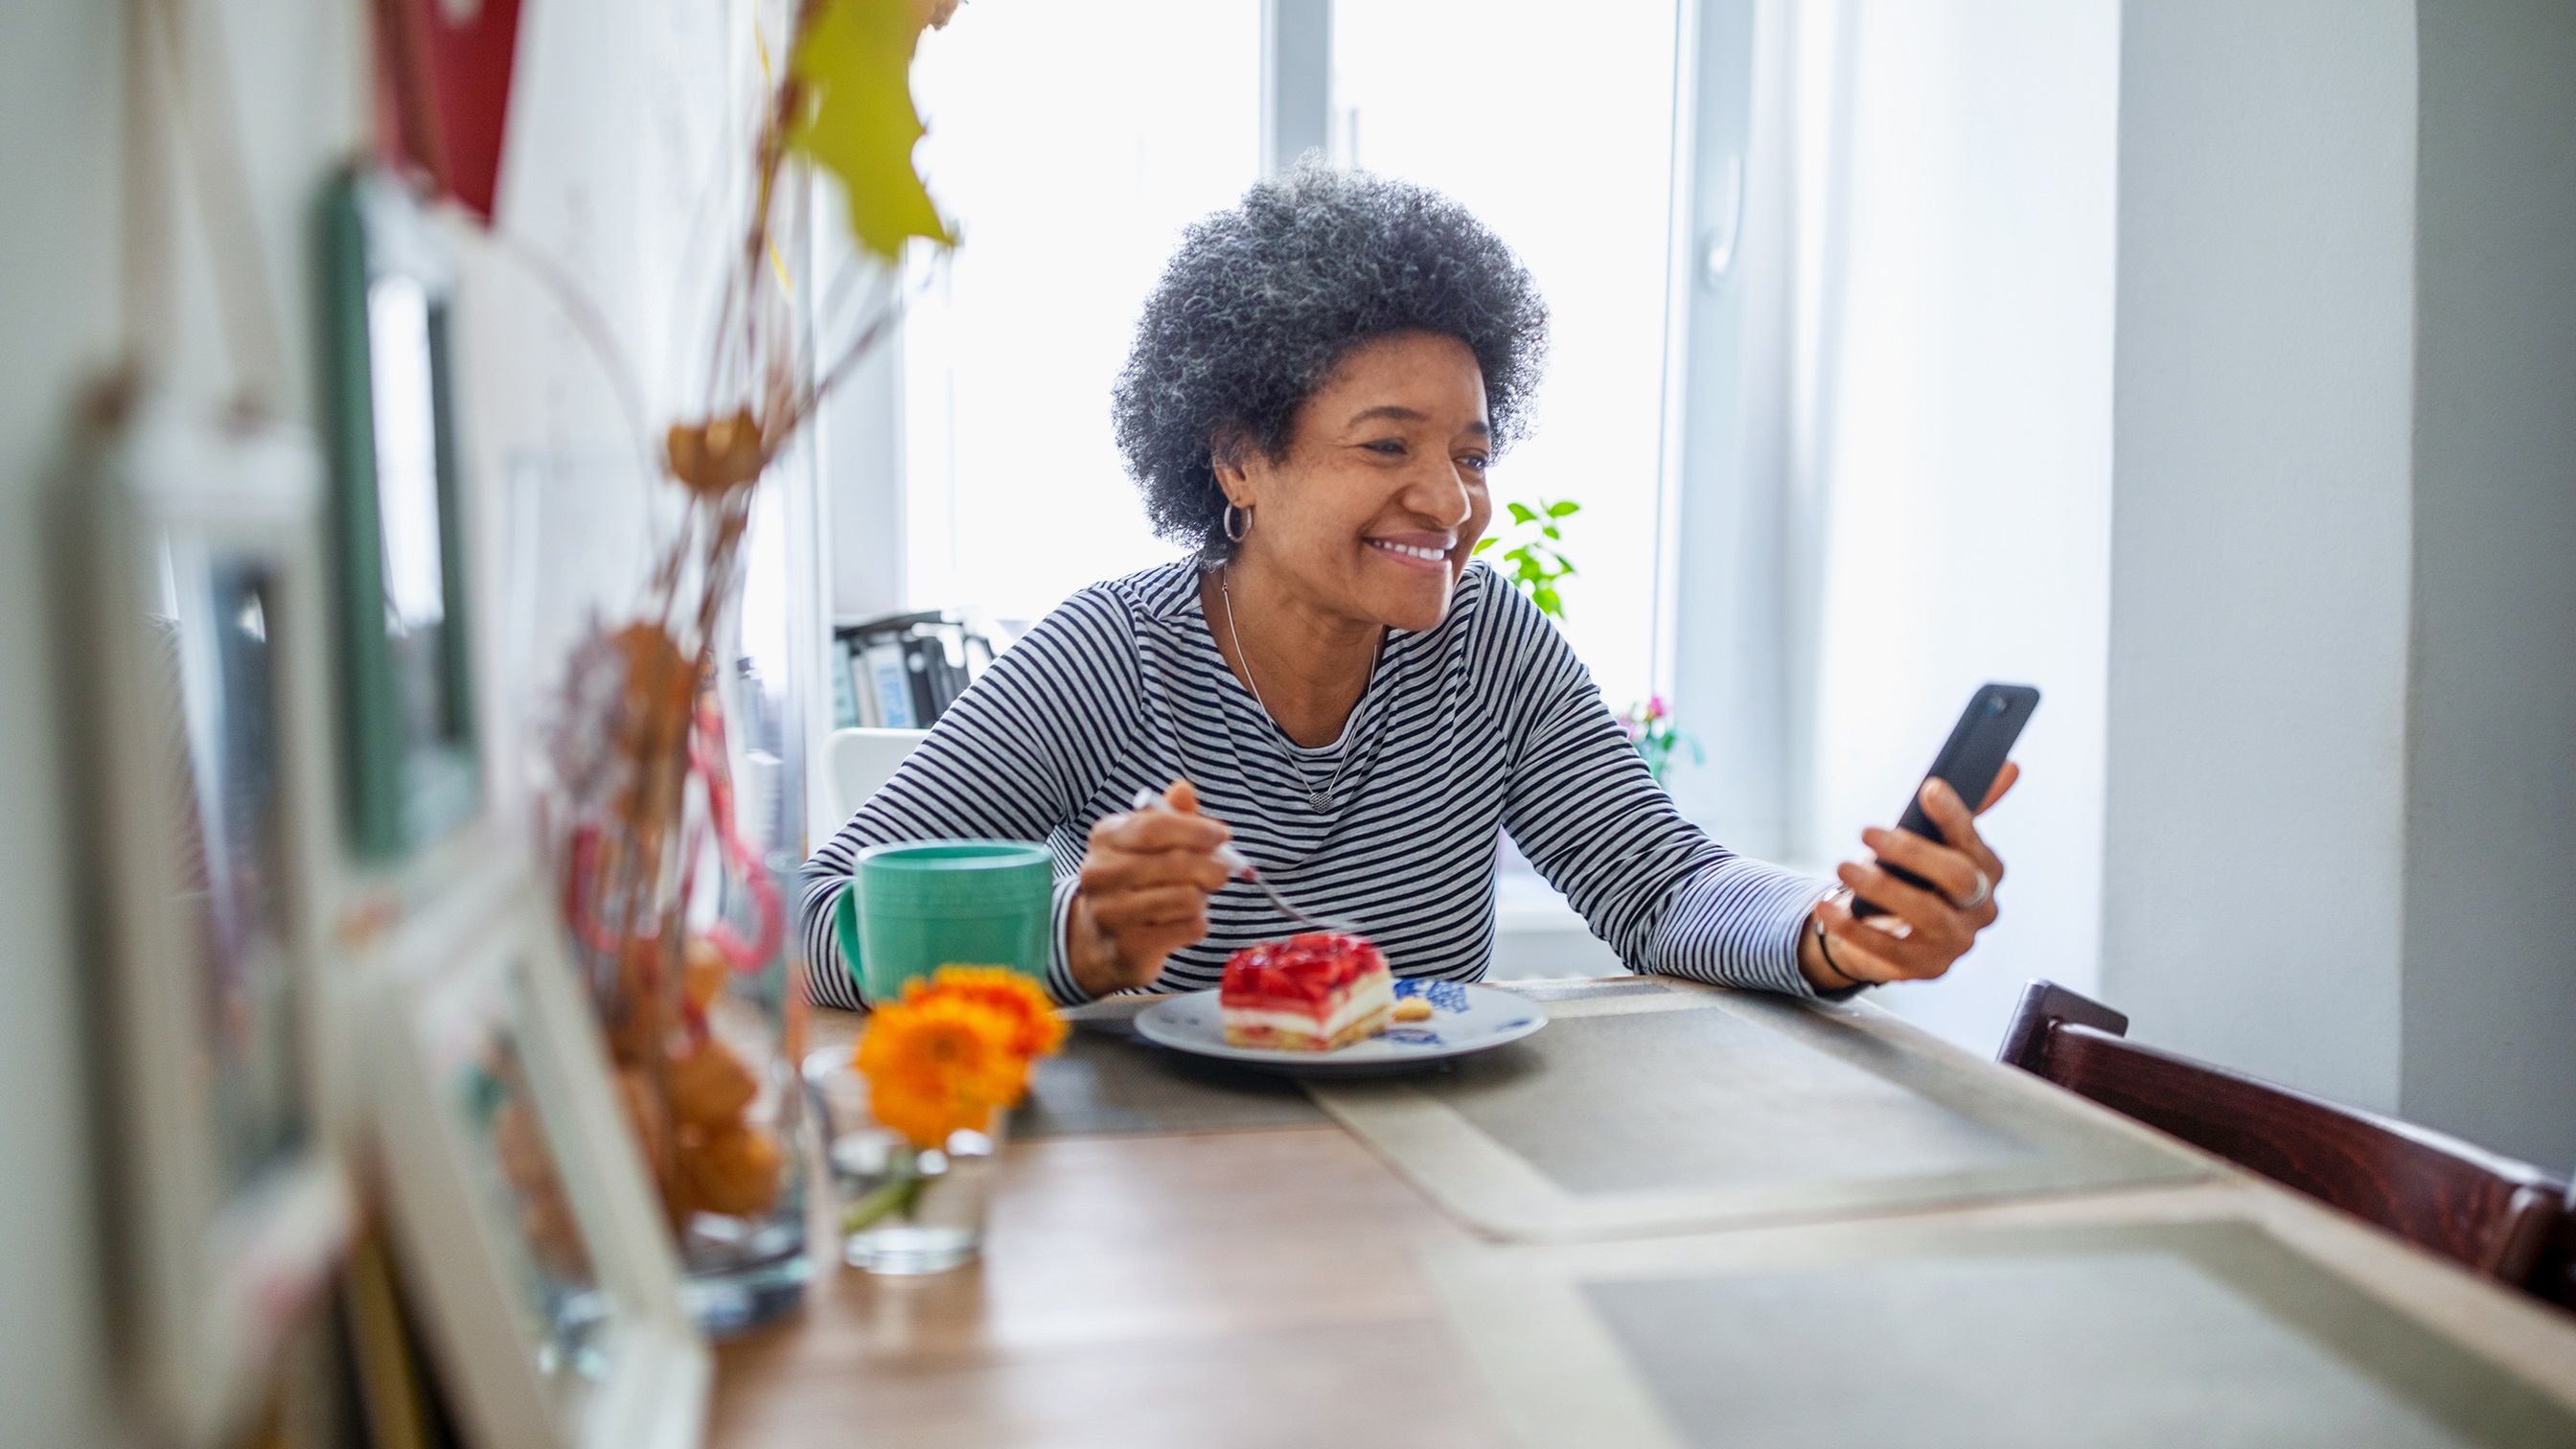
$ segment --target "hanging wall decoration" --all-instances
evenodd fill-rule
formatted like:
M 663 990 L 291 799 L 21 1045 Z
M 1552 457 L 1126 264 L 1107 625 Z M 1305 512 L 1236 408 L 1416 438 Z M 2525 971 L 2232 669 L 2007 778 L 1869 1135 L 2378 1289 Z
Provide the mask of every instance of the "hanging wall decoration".
M 379 0 L 376 9 L 378 129 L 392 157 L 429 178 L 436 190 L 487 223 L 494 217 L 519 26 L 520 0 Z
M 339 1149 L 328 1052 L 336 1005 L 321 920 L 332 828 L 318 461 L 308 437 L 287 426 L 204 418 L 170 401 L 147 408 L 120 390 L 103 397 L 86 460 L 73 477 L 63 616 L 83 626 L 67 643 L 90 727 L 78 732 L 91 845 L 85 912 L 101 965 L 93 980 L 103 1064 L 108 1260 L 141 1413 L 183 1443 L 214 1443 L 249 1409 L 275 1350 L 323 1288 L 352 1228 L 353 1196 Z
M 401 929 L 387 948 L 391 979 L 376 1004 L 369 1046 L 395 1237 L 421 1293 L 433 1357 L 475 1443 L 546 1449 L 687 1449 L 702 1439 L 712 1373 L 707 1351 L 681 1303 L 676 1265 L 649 1179 L 624 1132 L 597 1030 L 559 953 L 559 929 L 523 863 L 503 860 Z
M 451 307 L 455 284 L 454 264 L 407 182 L 389 171 L 365 167 L 347 173 L 325 192 L 320 238 L 326 261 L 327 370 L 336 491 L 333 512 L 339 569 L 343 727 L 351 837 L 360 855 L 375 862 L 399 858 L 450 833 L 478 809 L 481 796 L 475 741 Z

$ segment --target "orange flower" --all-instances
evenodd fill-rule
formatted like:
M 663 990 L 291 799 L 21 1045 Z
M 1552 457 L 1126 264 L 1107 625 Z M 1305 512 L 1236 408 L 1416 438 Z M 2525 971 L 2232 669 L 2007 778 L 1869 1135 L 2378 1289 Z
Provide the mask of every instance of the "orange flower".
M 939 968 L 933 981 L 914 980 L 906 984 L 905 999 L 908 1004 L 942 997 L 974 1002 L 1009 1018 L 1015 1026 L 1010 1049 L 1026 1060 L 1054 1053 L 1061 1044 L 1068 1030 L 1042 989 L 1026 975 L 1005 967 L 947 965 Z
M 943 1145 L 951 1133 L 960 1130 L 989 1131 L 995 1109 L 1014 1105 L 1025 1092 L 1030 1060 L 1012 1049 L 1018 1026 L 1009 1016 L 971 1000 L 931 994 L 878 1008 L 859 1040 L 854 1064 L 869 1080 L 872 1113 L 878 1121 L 924 1150 Z

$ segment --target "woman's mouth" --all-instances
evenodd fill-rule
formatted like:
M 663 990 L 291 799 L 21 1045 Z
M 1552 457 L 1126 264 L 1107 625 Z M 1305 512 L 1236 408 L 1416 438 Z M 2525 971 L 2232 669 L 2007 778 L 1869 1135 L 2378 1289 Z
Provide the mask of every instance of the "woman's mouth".
M 1435 543 L 1376 538 L 1368 538 L 1363 541 L 1401 566 L 1423 570 L 1446 570 L 1449 550 Z

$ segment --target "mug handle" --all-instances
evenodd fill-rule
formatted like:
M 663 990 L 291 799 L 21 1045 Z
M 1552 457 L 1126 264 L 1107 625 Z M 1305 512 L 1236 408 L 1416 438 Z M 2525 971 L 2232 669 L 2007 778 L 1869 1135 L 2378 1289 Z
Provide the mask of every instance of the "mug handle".
M 861 1000 L 865 1000 L 864 973 L 857 926 L 857 904 L 860 888 L 858 875 L 854 871 L 834 907 L 834 928 L 853 990 Z

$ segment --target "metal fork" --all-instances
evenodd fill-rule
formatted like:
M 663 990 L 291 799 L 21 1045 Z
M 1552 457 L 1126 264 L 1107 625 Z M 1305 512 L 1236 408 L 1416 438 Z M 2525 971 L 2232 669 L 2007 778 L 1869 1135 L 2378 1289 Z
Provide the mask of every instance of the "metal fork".
M 1357 921 L 1330 921 L 1310 915 L 1293 904 L 1264 879 L 1250 860 L 1228 842 L 1219 844 L 1213 856 L 1234 878 L 1253 883 L 1283 914 L 1318 930 L 1334 934 L 1362 934 L 1365 926 Z M 1131 810 L 1169 809 L 1168 801 L 1150 788 L 1139 788 L 1131 802 Z

